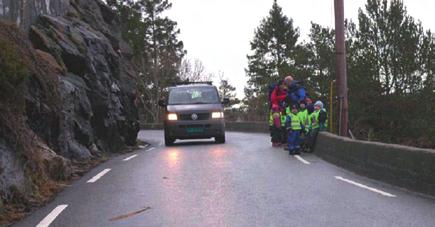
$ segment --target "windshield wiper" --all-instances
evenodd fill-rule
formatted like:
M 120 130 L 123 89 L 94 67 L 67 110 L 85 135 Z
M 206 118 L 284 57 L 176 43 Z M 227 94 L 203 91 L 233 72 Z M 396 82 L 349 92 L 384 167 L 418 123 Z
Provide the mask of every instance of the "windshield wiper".
M 192 104 L 211 104 L 207 102 L 192 102 L 194 103 L 189 103 Z
M 170 103 L 167 105 L 189 105 L 204 104 L 218 104 L 220 103 L 205 102 L 194 102 L 190 103 Z

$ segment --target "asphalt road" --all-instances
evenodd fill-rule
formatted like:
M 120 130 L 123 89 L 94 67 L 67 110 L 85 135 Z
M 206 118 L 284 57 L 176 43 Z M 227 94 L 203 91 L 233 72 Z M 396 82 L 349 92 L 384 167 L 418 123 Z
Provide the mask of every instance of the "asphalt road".
M 152 146 L 113 159 L 99 166 L 69 187 L 47 206 L 38 210 L 14 226 L 59 226 L 63 227 L 94 226 L 353 226 L 435 226 L 435 200 L 359 176 L 330 164 L 311 154 L 302 154 L 300 159 L 289 155 L 285 150 L 270 147 L 268 135 L 264 134 L 235 133 L 227 132 L 227 144 L 219 145 L 208 142 L 194 142 L 167 148 L 163 146 L 163 131 L 141 131 L 139 138 L 150 142 Z

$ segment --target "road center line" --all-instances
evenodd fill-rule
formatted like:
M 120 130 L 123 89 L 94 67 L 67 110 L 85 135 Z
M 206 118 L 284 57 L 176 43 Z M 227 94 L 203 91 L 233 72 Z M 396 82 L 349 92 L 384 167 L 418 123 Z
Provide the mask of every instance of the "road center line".
M 102 171 L 98 174 L 86 182 L 89 183 L 93 183 L 100 179 L 102 177 L 110 171 L 112 170 L 110 169 L 106 169 Z
M 59 216 L 64 209 L 68 207 L 68 205 L 59 205 L 40 222 L 36 227 L 47 227 L 55 220 L 57 216 Z
M 149 148 L 147 151 L 146 149 L 147 152 L 150 151 L 154 150 L 155 148 L 156 147 L 153 147 Z
M 396 197 L 395 195 L 379 190 L 362 184 L 346 179 L 340 176 L 335 176 L 336 179 L 339 180 L 343 181 L 356 186 L 361 188 L 366 189 L 371 191 L 382 195 L 388 197 Z
M 138 156 L 136 153 L 135 155 L 133 155 L 122 160 L 124 161 L 128 161 Z
M 311 164 L 310 163 L 310 162 L 307 161 L 300 156 L 298 155 L 294 155 L 294 157 L 303 163 L 307 165 Z

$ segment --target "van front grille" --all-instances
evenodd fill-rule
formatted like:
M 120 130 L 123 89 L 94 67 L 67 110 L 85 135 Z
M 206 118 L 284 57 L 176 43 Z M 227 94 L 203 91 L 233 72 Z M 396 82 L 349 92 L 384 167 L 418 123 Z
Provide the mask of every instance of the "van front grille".
M 206 120 L 210 119 L 210 113 L 196 113 L 196 114 L 198 118 L 195 120 Z M 187 121 L 195 121 L 192 118 L 193 113 L 191 114 L 180 114 L 180 117 L 179 115 L 180 120 Z

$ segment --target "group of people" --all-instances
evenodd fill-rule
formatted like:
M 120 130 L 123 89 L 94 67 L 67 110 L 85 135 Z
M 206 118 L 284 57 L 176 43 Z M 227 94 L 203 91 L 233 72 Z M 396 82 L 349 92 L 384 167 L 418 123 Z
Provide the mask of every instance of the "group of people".
M 272 147 L 280 147 L 284 144 L 284 149 L 289 151 L 290 155 L 300 154 L 302 151 L 311 152 L 318 132 L 327 128 L 327 113 L 322 102 L 320 100 L 313 103 L 311 99 L 307 95 L 305 90 L 302 85 L 291 76 L 287 76 L 284 80 L 280 81 L 269 88 L 269 99 L 270 103 L 269 122 L 271 134 Z

